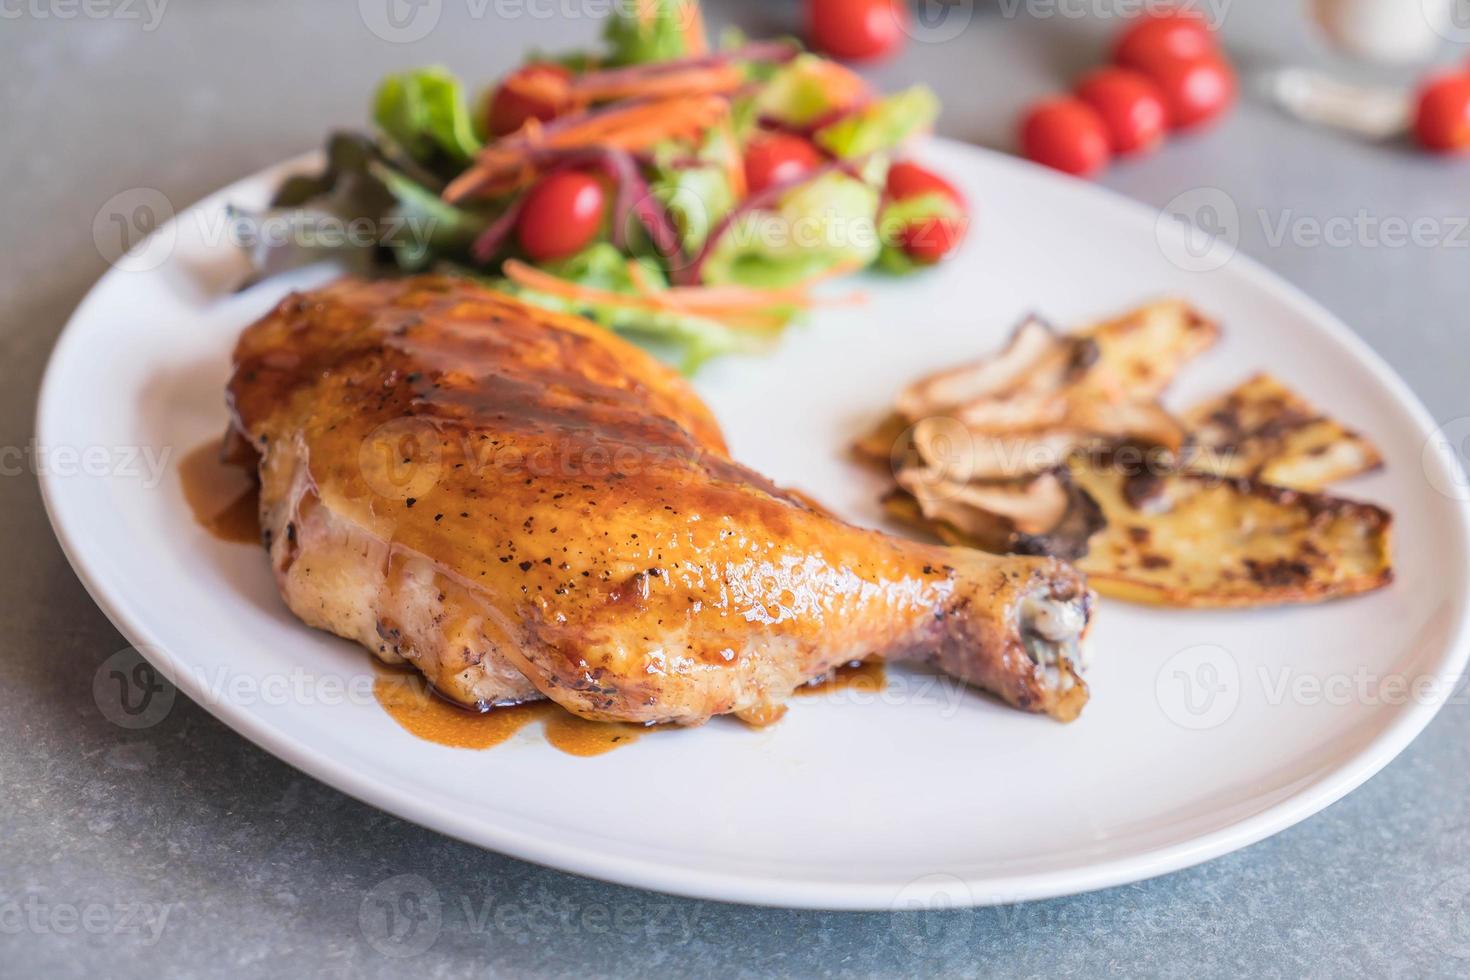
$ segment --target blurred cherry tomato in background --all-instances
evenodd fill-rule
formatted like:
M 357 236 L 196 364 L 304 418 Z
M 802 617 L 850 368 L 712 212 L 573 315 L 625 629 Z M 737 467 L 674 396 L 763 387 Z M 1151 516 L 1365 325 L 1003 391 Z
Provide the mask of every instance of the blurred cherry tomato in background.
M 817 168 L 823 161 L 822 155 L 809 141 L 797 136 L 785 134 L 770 134 L 756 138 L 745 151 L 744 168 L 748 191 L 753 194 L 772 186 L 797 178 Z
M 885 189 L 886 196 L 893 202 L 933 193 L 942 195 L 953 201 L 961 211 L 959 218 L 929 217 L 911 223 L 898 230 L 896 244 L 912 259 L 922 264 L 934 264 L 956 249 L 967 233 L 969 221 L 966 202 L 963 196 L 949 181 L 916 164 L 904 161 L 893 164 L 889 169 Z
M 1436 152 L 1446 153 L 1470 151 L 1470 72 L 1440 75 L 1430 79 L 1419 91 L 1414 127 L 1415 135 L 1422 146 Z
M 549 175 L 533 186 L 527 194 L 517 221 L 517 237 L 522 250 L 535 262 L 567 257 L 580 251 L 592 242 L 601 229 L 607 196 L 601 183 L 589 175 L 572 171 L 565 171 Z
M 1142 16 L 1131 21 L 1121 33 L 1114 49 L 1113 61 L 1118 65 L 1142 70 L 1143 66 L 1160 58 L 1170 58 L 1188 61 L 1218 53 L 1218 47 L 1213 33 L 1203 19 L 1193 13 L 1173 12 Z
M 516 131 L 530 118 L 546 121 L 558 115 L 568 107 L 570 72 L 562 66 L 553 64 L 533 64 L 522 67 L 505 78 L 496 89 L 491 100 L 487 124 L 491 135 L 500 136 Z
M 860 61 L 878 59 L 892 54 L 902 46 L 910 15 L 906 0 L 805 0 L 806 36 L 812 47 L 825 54 L 844 60 Z
M 1041 102 L 1031 108 L 1022 121 L 1020 137 L 1024 155 L 1034 161 L 1074 175 L 1084 176 L 1096 173 L 1108 163 L 1111 156 L 1108 131 L 1101 116 L 1088 104 L 1076 98 L 1061 97 Z
M 1076 87 L 1077 97 L 1097 111 L 1106 126 L 1112 152 L 1123 155 L 1153 150 L 1163 141 L 1168 127 L 1168 114 L 1161 92 L 1151 79 L 1139 72 L 1127 68 L 1107 67 L 1095 71 L 1084 77 Z
M 1168 122 L 1172 129 L 1188 129 L 1219 118 L 1235 102 L 1237 83 L 1234 71 L 1221 55 L 1213 54 L 1187 61 L 1167 56 L 1157 56 L 1138 69 L 1153 81 L 1162 95 L 1168 111 Z

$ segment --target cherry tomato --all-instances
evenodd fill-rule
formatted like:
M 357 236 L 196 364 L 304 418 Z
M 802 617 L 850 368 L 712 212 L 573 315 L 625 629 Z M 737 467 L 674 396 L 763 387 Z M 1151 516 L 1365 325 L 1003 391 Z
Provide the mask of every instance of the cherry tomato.
M 1218 53 L 1218 46 L 1213 33 L 1199 15 L 1184 12 L 1167 12 L 1132 19 L 1117 38 L 1113 60 L 1118 65 L 1142 70 L 1143 66 L 1159 58 L 1171 58 L 1190 61 Z
M 1167 107 L 1170 127 L 1176 130 L 1191 128 L 1218 118 L 1234 103 L 1237 91 L 1236 75 L 1227 61 L 1217 53 L 1190 60 L 1184 60 L 1170 56 L 1156 56 L 1138 69 L 1157 85 Z
M 1152 80 L 1141 73 L 1130 69 L 1109 67 L 1092 72 L 1081 80 L 1076 89 L 1077 97 L 1092 107 L 1102 119 L 1107 129 L 1111 148 L 1114 153 L 1123 155 L 1154 150 L 1162 141 L 1168 127 L 1168 114 L 1162 95 Z
M 517 220 L 517 237 L 522 250 L 535 262 L 567 257 L 585 248 L 598 234 L 602 225 L 606 194 L 601 183 L 589 175 L 573 171 L 565 171 L 546 176 L 528 192 Z
M 491 100 L 487 122 L 490 133 L 496 136 L 506 135 L 520 128 L 529 118 L 544 121 L 554 118 L 567 108 L 570 100 L 568 86 L 571 74 L 566 68 L 555 64 L 533 64 L 522 67 L 506 77 L 497 88 Z
M 745 153 L 744 168 L 749 193 L 757 193 L 771 186 L 797 178 L 821 165 L 823 158 L 820 152 L 807 140 L 789 134 L 770 134 L 758 138 L 750 144 Z
M 933 192 L 944 194 L 963 206 L 965 202 L 963 197 L 955 187 L 942 177 L 913 163 L 904 161 L 893 164 L 889 169 L 886 181 L 886 193 L 892 200 L 900 200 L 926 193 Z
M 968 214 L 964 213 L 967 206 L 962 194 L 944 178 L 912 162 L 897 162 L 889 168 L 885 191 L 890 200 L 897 201 L 930 193 L 942 194 L 955 202 L 963 212 L 959 218 L 929 217 L 909 224 L 898 230 L 896 243 L 909 257 L 922 264 L 934 264 L 954 250 L 964 238 L 968 228 Z
M 1022 152 L 1031 160 L 1074 175 L 1087 176 L 1100 170 L 1108 163 L 1111 156 L 1108 130 L 1101 116 L 1088 104 L 1076 98 L 1063 97 L 1042 102 L 1031 108 L 1024 117 L 1021 128 Z
M 839 59 L 858 61 L 882 58 L 895 52 L 902 45 L 909 18 L 907 0 L 806 0 L 805 7 L 807 38 L 815 49 Z
M 1431 79 L 1420 89 L 1414 127 L 1415 133 L 1422 146 L 1434 152 L 1446 153 L 1470 151 L 1470 72 L 1441 75 Z
M 967 222 L 936 217 L 932 217 L 907 225 L 898 232 L 898 244 L 909 257 L 922 264 L 935 264 L 955 249 L 964 237 L 967 227 Z

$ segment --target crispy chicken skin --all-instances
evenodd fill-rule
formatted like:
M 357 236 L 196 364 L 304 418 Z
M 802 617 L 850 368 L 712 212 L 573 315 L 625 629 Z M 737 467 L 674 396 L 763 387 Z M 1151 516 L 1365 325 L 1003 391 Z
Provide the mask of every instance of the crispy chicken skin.
M 760 711 L 849 660 L 872 658 L 924 660 L 1021 708 L 1070 720 L 1087 700 L 1077 652 L 1092 600 L 1083 577 L 1066 564 L 1045 558 L 999 557 L 908 541 L 844 524 L 731 460 L 714 418 L 682 379 L 644 352 L 580 318 L 552 314 L 459 279 L 422 277 L 391 281 L 341 281 L 318 291 L 293 295 L 241 335 L 228 391 L 234 430 L 260 453 L 261 525 L 282 596 L 304 622 L 360 642 L 388 663 L 411 662 L 447 697 L 473 707 L 547 697 L 585 718 L 697 724 L 719 713 Z

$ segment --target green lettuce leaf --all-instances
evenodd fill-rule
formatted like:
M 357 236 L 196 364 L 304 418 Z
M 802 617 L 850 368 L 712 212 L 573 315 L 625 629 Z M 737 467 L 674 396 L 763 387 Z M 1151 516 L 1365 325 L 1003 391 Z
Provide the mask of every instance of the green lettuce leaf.
M 410 270 L 424 269 L 437 260 L 467 260 L 470 243 L 487 227 L 492 216 L 481 211 L 456 207 L 441 201 L 434 180 L 402 158 L 389 156 L 383 146 L 362 134 L 336 133 L 328 142 L 325 166 L 319 173 L 296 175 L 282 183 L 267 211 L 259 212 L 231 209 L 236 238 L 250 253 L 255 274 L 248 282 L 330 257 L 341 262 L 363 275 L 391 255 L 400 267 Z M 257 234 L 263 228 L 273 229 L 270 235 Z
M 755 349 L 758 345 L 750 336 L 710 318 L 657 311 L 648 311 L 604 304 L 589 304 L 545 293 L 506 282 L 496 282 L 497 287 L 551 310 L 581 315 L 636 340 L 679 365 L 685 373 L 692 373 L 708 359 L 728 353 Z M 629 274 L 626 257 L 610 244 L 602 241 L 567 259 L 540 266 L 546 272 L 590 288 L 628 295 L 638 295 Z M 641 258 L 639 263 L 649 283 L 664 289 L 668 284 L 656 262 Z
M 373 119 L 382 132 L 416 161 L 430 166 L 443 158 L 456 165 L 467 164 L 481 147 L 481 142 L 475 131 L 461 85 L 451 73 L 441 67 L 426 67 L 388 76 L 381 82 L 374 99 Z
M 881 245 L 876 224 L 879 194 L 871 185 L 836 171 L 790 191 L 775 210 L 750 212 L 739 217 L 715 244 L 701 273 L 707 284 L 733 283 L 760 288 L 777 288 L 793 285 L 845 263 L 866 266 L 878 257 Z
M 759 114 L 791 126 L 801 127 L 816 121 L 842 107 L 831 100 L 831 87 L 826 77 L 828 64 L 824 58 L 811 54 L 803 54 L 775 70 L 755 100 L 755 107 Z
M 685 254 L 693 255 L 699 251 L 711 231 L 737 203 L 730 183 L 726 163 L 732 156 L 739 157 L 740 147 L 731 144 L 723 130 L 712 130 L 695 155 L 701 165 L 687 159 L 687 151 L 676 144 L 664 144 L 657 149 L 650 189 L 671 216 L 679 233 Z
M 813 141 L 834 155 L 846 159 L 891 149 L 931 127 L 938 116 L 940 107 L 937 96 L 926 86 L 918 85 L 876 101 L 816 132 Z
M 698 16 L 698 0 L 624 0 L 613 5 L 613 15 L 604 27 L 604 38 L 609 47 L 609 62 L 616 65 L 627 65 L 669 60 L 689 55 L 685 33 L 693 18 Z M 650 16 L 640 19 L 638 11 L 649 2 L 654 6 Z
M 368 172 L 382 183 L 395 202 L 387 219 L 382 222 L 380 245 L 389 248 L 400 266 L 408 271 L 422 270 L 438 259 L 466 254 L 473 241 L 490 224 L 487 215 L 458 208 L 443 201 L 440 196 L 385 163 L 375 161 L 368 164 Z
M 650 186 L 652 193 L 663 205 L 673 220 L 686 254 L 696 254 L 703 245 L 713 227 L 728 213 L 736 201 L 723 168 L 712 164 L 701 166 L 688 166 L 673 168 L 656 168 L 656 175 Z

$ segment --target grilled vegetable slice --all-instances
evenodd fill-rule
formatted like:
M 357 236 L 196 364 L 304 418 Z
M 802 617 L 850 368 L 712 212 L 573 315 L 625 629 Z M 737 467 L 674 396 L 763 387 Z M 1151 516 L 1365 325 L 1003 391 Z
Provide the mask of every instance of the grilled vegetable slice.
M 1274 485 L 1310 490 L 1382 466 L 1382 457 L 1376 448 L 1363 437 L 1326 417 L 1267 373 L 1255 375 L 1231 391 L 1191 410 L 1185 417 L 1196 438 L 1197 452 L 1191 463 L 1192 468 L 1226 476 L 1248 476 Z
M 910 385 L 899 394 L 896 403 L 898 413 L 911 421 L 942 414 L 951 414 L 977 402 L 1004 400 L 1014 395 L 1035 393 L 1044 388 L 1055 388 L 1061 384 L 1072 346 L 1038 318 L 1029 317 L 1015 329 L 1005 347 L 997 353 L 964 365 L 931 374 Z
M 1072 561 L 1087 553 L 1089 539 L 1105 524 L 1097 504 L 1072 481 L 1063 468 L 1030 480 L 1031 485 L 969 484 L 964 489 L 974 496 L 988 496 L 994 508 L 976 505 L 975 499 L 961 500 L 935 496 L 922 501 L 902 486 L 893 488 L 882 500 L 885 512 L 899 522 L 928 533 L 950 545 L 969 547 L 997 554 L 1018 554 L 1056 557 Z M 1001 509 L 1010 510 L 1013 516 L 1003 516 Z
M 1091 539 L 1089 552 L 1076 563 L 1099 593 L 1131 601 L 1189 607 L 1237 607 L 1312 602 L 1368 592 L 1391 583 L 1390 514 L 1379 507 L 1324 495 L 1276 487 L 1253 479 L 1188 472 L 1136 472 L 1115 463 L 1077 459 L 1071 466 L 1073 478 L 1100 506 L 1108 525 Z
M 1097 396 L 1114 399 L 1148 400 L 1157 398 L 1166 389 L 1183 365 L 1214 344 L 1220 333 L 1218 325 L 1185 302 L 1174 298 L 1153 302 L 1115 318 L 1084 329 L 1079 333 L 1096 344 L 1098 357 L 1084 384 Z
M 911 438 L 926 465 L 937 465 L 936 456 L 959 457 L 960 479 L 1011 479 L 1036 474 L 1062 464 L 1069 452 L 1125 443 L 1156 447 L 1177 458 L 1187 446 L 1187 429 L 1157 402 L 1158 393 L 1182 363 L 1212 343 L 1218 332 L 1212 323 L 1180 302 L 1159 302 L 1076 335 L 1059 334 L 1034 316 L 1023 321 L 1000 352 L 960 367 L 931 374 L 906 388 L 896 400 L 896 416 L 915 425 Z M 873 457 L 884 440 L 906 452 L 899 426 L 892 417 L 858 446 L 858 453 Z
M 861 461 L 877 466 L 886 466 L 893 460 L 899 460 L 910 451 L 911 441 L 910 422 L 895 411 L 885 416 L 864 435 L 857 439 L 852 446 L 853 453 Z

